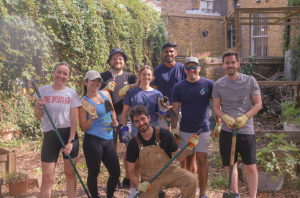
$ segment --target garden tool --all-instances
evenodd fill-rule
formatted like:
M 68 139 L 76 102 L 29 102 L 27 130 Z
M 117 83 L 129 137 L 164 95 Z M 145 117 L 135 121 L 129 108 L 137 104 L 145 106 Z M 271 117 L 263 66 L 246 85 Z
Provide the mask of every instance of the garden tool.
M 109 111 L 114 111 L 113 107 L 110 101 L 109 100 L 105 100 L 104 105 L 105 105 L 106 113 L 111 112 Z
M 171 120 L 167 119 L 165 115 L 164 118 L 166 120 L 168 127 L 168 129 L 171 133 L 172 128 L 171 127 Z M 181 139 L 182 141 L 182 139 L 178 134 L 174 134 L 176 142 L 178 143 L 178 139 Z
M 72 159 L 70 155 L 67 156 L 71 163 L 71 165 L 72 165 L 77 176 L 85 192 L 88 197 L 88 198 L 92 198 L 89 193 L 82 180 Z M 43 106 L 46 113 L 53 127 L 60 142 L 63 148 L 65 148 L 65 145 L 55 125 L 49 113 L 45 104 Z M 42 98 L 39 91 L 34 82 L 33 80 L 32 83 L 32 84 L 40 100 L 41 98 L 42 100 Z
M 177 119 L 177 116 L 175 112 L 171 107 L 170 109 L 166 111 L 169 116 L 173 119 Z M 170 103 L 169 102 L 169 98 L 165 96 L 164 95 L 162 102 L 161 100 L 161 104 L 165 107 L 168 108 Z
M 153 183 L 154 180 L 169 166 L 183 151 L 188 147 L 190 143 L 188 143 L 174 156 L 173 156 L 171 160 L 156 174 L 149 182 L 150 184 Z M 198 136 L 202 133 L 202 128 L 195 134 Z M 137 198 L 142 192 L 143 191 L 139 191 L 134 197 L 135 198 Z
M 229 193 L 223 193 L 223 198 L 235 198 L 237 194 L 233 193 L 231 193 L 232 176 L 233 169 L 234 163 L 235 154 L 236 146 L 236 141 L 237 131 L 239 130 L 235 129 L 232 129 L 232 144 L 231 149 L 230 164 L 230 168 L 229 181 L 228 190 L 229 188 Z
M 115 75 L 116 71 L 120 70 L 118 69 L 117 69 L 114 67 L 112 67 L 111 71 L 113 78 L 113 82 L 114 80 L 113 84 L 116 85 L 115 81 L 116 73 Z M 109 92 L 114 90 L 108 89 L 107 91 Z M 113 71 L 113 72 L 112 73 L 112 71 Z M 107 110 L 107 112 L 108 112 L 108 111 Z

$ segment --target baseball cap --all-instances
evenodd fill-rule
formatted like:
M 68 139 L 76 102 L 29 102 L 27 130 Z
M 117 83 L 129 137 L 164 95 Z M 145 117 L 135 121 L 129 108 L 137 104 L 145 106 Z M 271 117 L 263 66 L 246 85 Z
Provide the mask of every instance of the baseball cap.
M 102 79 L 100 75 L 97 71 L 93 70 L 88 71 L 85 75 L 85 79 L 94 80 L 98 78 Z
M 164 50 L 164 48 L 169 47 L 174 47 L 174 48 L 178 46 L 176 45 L 178 44 L 170 42 L 166 42 L 162 47 L 162 50 Z
M 123 55 L 125 62 L 127 61 L 127 57 L 122 49 L 118 48 L 115 48 L 110 51 L 109 60 L 108 58 L 107 62 L 109 65 L 109 61 L 114 54 L 117 53 L 121 53 Z
M 192 62 L 198 64 L 200 67 L 200 64 L 198 58 L 194 57 L 189 57 L 185 59 L 185 64 L 184 65 L 186 65 L 188 63 Z

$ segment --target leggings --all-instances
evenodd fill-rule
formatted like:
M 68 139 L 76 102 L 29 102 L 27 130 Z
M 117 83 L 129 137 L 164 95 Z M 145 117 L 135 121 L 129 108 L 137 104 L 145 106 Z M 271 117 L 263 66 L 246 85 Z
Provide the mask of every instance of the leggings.
M 88 171 L 87 185 L 91 194 L 92 198 L 99 198 L 98 191 L 97 182 L 97 178 L 100 172 L 100 166 L 102 160 L 110 175 L 107 182 L 107 198 L 112 198 L 119 179 L 120 173 L 120 166 L 118 156 L 112 140 L 107 140 L 85 133 L 83 144 L 83 149 L 86 160 Z

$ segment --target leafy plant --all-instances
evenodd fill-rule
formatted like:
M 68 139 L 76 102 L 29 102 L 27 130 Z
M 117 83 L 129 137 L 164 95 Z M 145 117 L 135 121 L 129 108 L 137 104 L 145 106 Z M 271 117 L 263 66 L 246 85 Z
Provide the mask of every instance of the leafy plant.
M 240 71 L 242 73 L 247 75 L 251 75 L 252 76 L 253 74 L 253 70 L 254 72 L 255 65 L 254 65 L 251 63 L 255 60 L 254 59 L 255 54 L 251 55 L 253 56 L 249 56 L 249 57 L 246 64 Z
M 279 134 L 277 135 L 272 133 L 268 133 L 264 135 L 272 141 L 265 147 L 256 152 L 257 164 L 258 170 L 269 172 L 278 172 L 276 176 L 272 179 L 278 179 L 278 175 L 290 174 L 293 179 L 296 178 L 296 174 L 294 171 L 294 167 L 296 164 L 300 164 L 300 157 L 299 150 L 293 142 L 288 143 L 284 138 L 288 136 L 285 134 Z M 291 150 L 293 153 L 293 155 L 290 154 Z
M 6 181 L 7 182 L 11 182 L 15 183 L 16 182 L 25 180 L 29 179 L 29 178 L 28 174 L 23 171 L 17 170 L 19 171 L 13 172 L 7 172 L 4 174 L 2 174 L 2 176 Z
M 0 131 L 3 131 L 11 129 L 17 130 L 20 129 L 18 126 L 10 122 L 1 122 L 0 125 Z
M 281 102 L 282 115 L 284 119 L 284 122 L 291 124 L 300 125 L 300 108 L 296 108 L 298 102 L 294 101 L 287 100 L 282 103 Z

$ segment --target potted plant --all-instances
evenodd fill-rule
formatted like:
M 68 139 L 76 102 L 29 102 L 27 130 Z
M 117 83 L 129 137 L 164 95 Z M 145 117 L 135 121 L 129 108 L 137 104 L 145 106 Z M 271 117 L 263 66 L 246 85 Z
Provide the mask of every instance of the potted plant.
M 12 139 L 13 133 L 13 132 L 18 131 L 21 129 L 16 125 L 10 122 L 1 122 L 0 125 L 0 130 L 1 140 L 2 138 L 3 142 L 5 142 Z
M 9 194 L 12 196 L 18 196 L 23 193 L 27 192 L 28 185 L 28 181 L 29 177 L 25 172 L 21 171 L 15 171 L 17 172 L 5 173 L 3 176 L 5 180 L 8 184 L 9 188 Z
M 299 150 L 293 142 L 288 143 L 286 140 L 282 139 L 288 136 L 285 134 L 278 134 L 268 133 L 264 135 L 272 141 L 266 146 L 262 148 L 256 152 L 257 163 L 258 175 L 259 179 L 258 180 L 258 189 L 262 191 L 276 191 L 281 189 L 286 174 L 289 174 L 294 180 L 296 177 L 295 167 L 298 163 L 300 166 L 300 157 Z M 242 164 L 238 165 L 242 170 L 245 183 L 247 186 L 246 176 L 246 172 Z
M 300 108 L 297 108 L 298 105 L 296 101 L 295 102 L 293 101 L 287 100 L 281 104 L 282 113 L 284 125 L 284 130 L 289 131 L 296 130 L 300 130 Z

